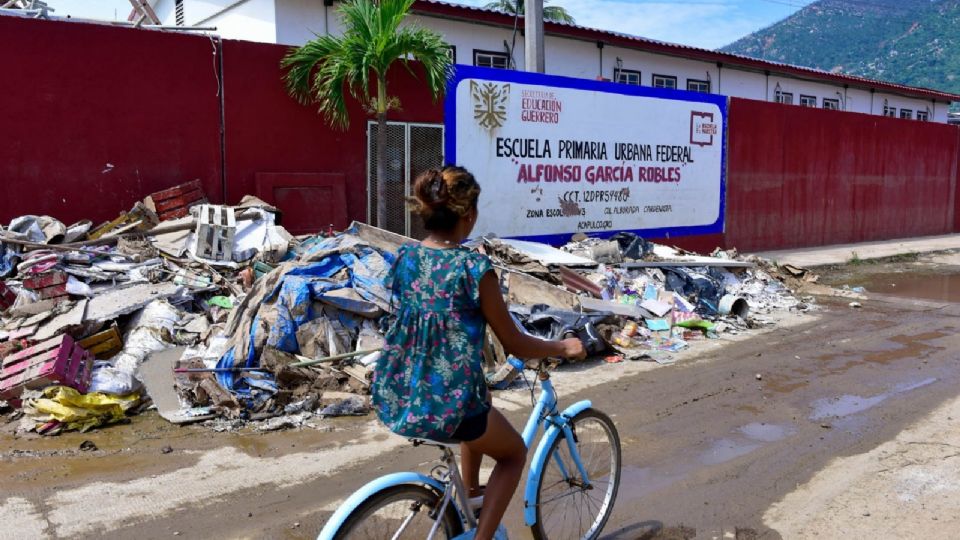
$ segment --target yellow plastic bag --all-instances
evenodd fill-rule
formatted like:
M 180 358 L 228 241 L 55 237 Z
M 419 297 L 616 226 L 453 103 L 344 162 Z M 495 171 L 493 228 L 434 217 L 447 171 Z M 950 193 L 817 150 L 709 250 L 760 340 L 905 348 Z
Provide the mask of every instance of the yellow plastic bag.
M 140 402 L 139 392 L 121 396 L 98 393 L 83 394 L 72 388 L 64 386 L 50 386 L 43 390 L 43 397 L 32 401 L 31 406 L 38 413 L 48 415 L 42 422 L 57 420 L 64 424 L 65 429 L 85 431 L 98 426 L 124 420 L 126 411 Z

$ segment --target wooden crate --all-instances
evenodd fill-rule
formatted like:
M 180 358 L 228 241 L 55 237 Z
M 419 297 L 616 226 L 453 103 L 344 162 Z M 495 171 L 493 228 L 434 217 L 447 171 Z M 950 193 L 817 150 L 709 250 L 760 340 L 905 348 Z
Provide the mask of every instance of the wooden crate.
M 190 207 L 200 204 L 205 204 L 207 200 L 199 180 L 195 180 L 154 193 L 147 197 L 144 202 L 148 207 L 154 210 L 161 221 L 180 218 L 188 215 Z
M 97 358 L 103 360 L 109 359 L 119 353 L 123 348 L 123 341 L 116 325 L 113 325 L 108 329 L 81 339 L 78 344 Z
M 234 237 L 236 232 L 236 223 L 234 210 L 228 207 L 216 205 L 205 205 L 200 206 L 199 218 L 195 230 L 196 243 L 195 248 L 195 255 L 209 260 L 222 261 L 232 261 Z
M 66 289 L 66 285 L 68 278 L 67 274 L 61 270 L 53 270 L 46 272 L 32 275 L 23 280 L 24 287 L 38 294 L 43 299 L 49 299 L 64 300 L 68 299 L 68 294 Z
M 92 372 L 93 355 L 81 347 L 69 335 L 62 335 L 43 342 L 8 356 L 3 360 L 0 369 L 0 399 L 11 400 L 18 399 L 25 389 L 39 389 L 53 385 L 65 385 L 85 393 L 90 383 Z

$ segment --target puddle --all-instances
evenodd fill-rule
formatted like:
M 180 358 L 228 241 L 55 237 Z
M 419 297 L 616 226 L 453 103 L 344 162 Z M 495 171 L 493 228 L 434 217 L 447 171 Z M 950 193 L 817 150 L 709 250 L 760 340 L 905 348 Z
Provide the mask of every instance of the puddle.
M 753 440 L 765 442 L 772 442 L 780 440 L 792 435 L 795 431 L 792 427 L 783 425 L 769 424 L 755 422 L 744 426 L 739 429 L 742 434 L 748 438 Z
M 837 398 L 826 398 L 817 400 L 812 403 L 813 411 L 809 418 L 813 420 L 820 420 L 833 417 L 843 417 L 865 411 L 879 404 L 892 396 L 908 392 L 936 382 L 937 378 L 929 378 L 913 383 L 907 383 L 895 386 L 891 391 L 870 397 L 865 397 L 853 395 L 844 395 Z
M 740 427 L 734 431 L 735 436 L 714 441 L 706 451 L 701 454 L 699 461 L 706 465 L 714 465 L 726 462 L 747 455 L 767 443 L 779 441 L 795 433 L 795 429 L 789 425 L 768 424 L 759 422 L 755 422 Z
M 683 479 L 693 468 L 688 466 L 686 471 L 678 471 L 669 472 L 657 467 L 638 467 L 626 465 L 621 468 L 621 478 L 618 498 L 624 500 L 632 500 L 645 497 L 671 485 Z
M 770 443 L 784 439 L 796 432 L 793 426 L 755 422 L 734 429 L 731 436 L 710 442 L 706 449 L 689 448 L 673 456 L 670 460 L 647 467 L 641 467 L 626 465 L 622 467 L 619 497 L 625 500 L 633 500 L 642 498 L 680 482 L 703 465 L 718 465 L 746 455 Z
M 939 301 L 960 302 L 960 274 L 928 274 L 906 273 L 880 273 L 863 276 L 850 282 L 851 286 L 864 286 L 868 292 L 914 298 Z
M 759 442 L 750 442 L 738 441 L 731 439 L 721 439 L 714 442 L 709 449 L 700 458 L 701 463 L 708 465 L 714 465 L 726 462 L 748 454 L 762 446 Z

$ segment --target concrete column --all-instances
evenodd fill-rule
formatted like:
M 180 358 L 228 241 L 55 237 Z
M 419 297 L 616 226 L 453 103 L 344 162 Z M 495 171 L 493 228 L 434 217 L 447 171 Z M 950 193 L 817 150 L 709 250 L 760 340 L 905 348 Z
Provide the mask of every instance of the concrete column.
M 544 73 L 545 67 L 543 14 L 543 0 L 523 0 L 525 4 L 524 22 L 525 36 L 525 66 L 527 71 Z

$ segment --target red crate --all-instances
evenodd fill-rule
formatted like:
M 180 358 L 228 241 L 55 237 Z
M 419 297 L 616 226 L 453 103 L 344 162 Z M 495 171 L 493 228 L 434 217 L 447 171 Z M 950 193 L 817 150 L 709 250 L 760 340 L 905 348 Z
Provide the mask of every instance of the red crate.
M 160 220 L 176 219 L 188 215 L 190 207 L 208 202 L 206 198 L 199 180 L 195 180 L 190 182 L 151 194 L 148 198 L 152 206 Z
M 17 296 L 4 282 L 0 282 L 0 312 L 4 311 L 10 308 L 16 300 Z
M 52 385 L 65 385 L 76 389 L 81 392 L 85 392 L 89 385 L 92 373 L 93 355 L 81 347 L 68 335 L 62 335 L 43 342 L 11 355 L 3 359 L 0 371 L 0 399 L 11 400 L 17 399 L 25 389 L 40 389 Z

